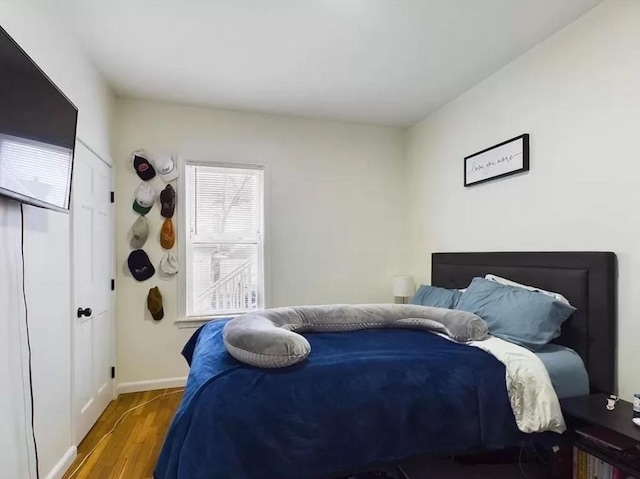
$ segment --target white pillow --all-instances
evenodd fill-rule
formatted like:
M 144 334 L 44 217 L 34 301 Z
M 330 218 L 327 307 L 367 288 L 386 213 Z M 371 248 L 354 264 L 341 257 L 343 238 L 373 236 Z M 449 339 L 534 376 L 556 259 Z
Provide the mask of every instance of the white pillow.
M 545 295 L 552 297 L 557 300 L 566 304 L 570 305 L 569 301 L 562 295 L 558 293 L 544 290 L 534 287 L 518 283 L 505 278 L 490 274 L 485 275 L 485 279 L 500 284 L 509 286 L 522 288 L 534 292 L 538 292 Z

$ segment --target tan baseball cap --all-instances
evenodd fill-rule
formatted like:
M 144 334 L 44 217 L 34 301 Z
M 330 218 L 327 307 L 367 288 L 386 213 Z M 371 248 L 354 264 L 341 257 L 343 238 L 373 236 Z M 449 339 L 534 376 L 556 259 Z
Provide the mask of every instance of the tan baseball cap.
M 148 237 L 149 233 L 149 228 L 147 220 L 145 216 L 139 216 L 133 224 L 132 229 L 131 227 L 132 234 L 130 242 L 131 247 L 135 249 L 139 249 L 143 247 Z
M 164 315 L 162 296 L 160 292 L 158 287 L 154 287 L 149 290 L 147 301 L 147 306 L 154 320 L 157 321 L 163 319 Z

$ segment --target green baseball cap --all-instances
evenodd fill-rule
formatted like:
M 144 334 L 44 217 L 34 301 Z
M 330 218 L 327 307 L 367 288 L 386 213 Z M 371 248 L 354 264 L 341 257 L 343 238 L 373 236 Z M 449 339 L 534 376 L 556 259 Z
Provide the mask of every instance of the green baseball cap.
M 135 194 L 135 198 L 132 207 L 134 211 L 141 215 L 146 215 L 151 209 L 155 200 L 155 193 L 153 189 L 149 184 L 145 183 L 141 183 L 137 188 Z

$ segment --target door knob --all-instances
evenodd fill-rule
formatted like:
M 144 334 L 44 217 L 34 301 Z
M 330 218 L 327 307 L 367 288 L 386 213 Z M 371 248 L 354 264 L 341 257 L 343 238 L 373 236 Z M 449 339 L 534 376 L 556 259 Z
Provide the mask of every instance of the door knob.
M 92 310 L 91 308 L 87 308 L 83 309 L 84 308 L 78 308 L 77 313 L 77 317 L 80 318 L 83 316 L 87 316 L 88 317 L 92 315 Z

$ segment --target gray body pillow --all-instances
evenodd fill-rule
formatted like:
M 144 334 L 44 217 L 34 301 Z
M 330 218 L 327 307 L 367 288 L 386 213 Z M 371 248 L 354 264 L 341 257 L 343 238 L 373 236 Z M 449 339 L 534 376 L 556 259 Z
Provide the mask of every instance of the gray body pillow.
M 418 329 L 442 333 L 459 342 L 484 339 L 488 332 L 487 324 L 475 314 L 463 311 L 415 305 L 369 304 L 367 305 L 336 305 L 285 307 L 257 311 L 238 316 L 227 323 L 223 331 L 223 338 L 227 350 L 235 359 L 250 365 L 265 368 L 277 368 L 289 366 L 304 360 L 310 353 L 310 343 L 299 333 L 312 332 L 340 332 L 367 329 L 390 328 Z

